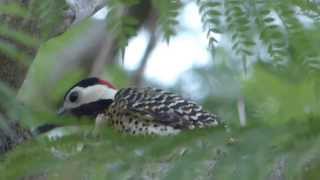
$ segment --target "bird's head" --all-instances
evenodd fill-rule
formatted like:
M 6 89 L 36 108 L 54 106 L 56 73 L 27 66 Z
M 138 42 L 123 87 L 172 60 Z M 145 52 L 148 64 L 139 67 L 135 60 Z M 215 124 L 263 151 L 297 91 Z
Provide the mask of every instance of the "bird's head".
M 95 77 L 90 77 L 92 78 L 87 78 L 80 81 L 71 87 L 65 94 L 62 107 L 59 109 L 58 114 L 62 114 L 66 113 L 66 112 L 76 116 L 94 116 L 105 111 L 112 102 L 117 91 L 115 87 L 109 82 Z

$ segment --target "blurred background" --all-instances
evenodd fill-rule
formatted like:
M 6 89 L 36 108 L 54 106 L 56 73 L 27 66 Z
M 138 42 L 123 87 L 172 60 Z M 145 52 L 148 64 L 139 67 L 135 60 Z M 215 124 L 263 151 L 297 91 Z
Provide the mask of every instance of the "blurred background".
M 36 111 L 55 113 L 63 95 L 71 85 L 87 76 L 97 76 L 107 80 L 114 84 L 119 88 L 134 86 L 142 87 L 147 86 L 153 86 L 177 92 L 187 98 L 202 103 L 206 103 L 206 108 L 213 112 L 228 113 L 237 111 L 237 99 L 240 95 L 241 64 L 234 60 L 223 47 L 224 40 L 219 33 L 212 33 L 213 37 L 217 39 L 215 53 L 209 48 L 207 36 L 201 21 L 201 16 L 196 3 L 192 1 L 176 2 L 176 6 L 180 9 L 176 13 L 176 21 L 172 28 L 167 36 L 158 22 L 156 11 L 149 0 L 140 2 L 127 11 L 136 21 L 127 37 L 122 37 L 121 41 L 127 41 L 124 47 L 119 46 L 115 39 L 116 33 L 119 29 L 113 28 L 108 28 L 108 13 L 112 13 L 112 9 L 105 7 L 98 11 L 90 18 L 81 23 L 77 24 L 65 33 L 53 39 L 42 45 L 36 57 L 24 83 L 19 93 L 19 97 L 23 102 Z M 35 122 L 36 125 L 43 122 Z M 219 106 L 220 100 L 223 104 Z M 228 112 L 224 112 L 226 107 Z
M 3 57 L 12 57 L 18 61 L 22 57 L 28 57 L 30 50 L 19 51 L 18 46 L 11 46 L 12 41 L 17 41 L 25 46 L 31 45 L 35 52 L 21 87 L 17 89 L 17 99 L 10 86 L 2 85 L 0 91 L 3 112 L 6 116 L 1 118 L 19 120 L 29 129 L 33 129 L 43 124 L 52 123 L 66 126 L 75 125 L 79 121 L 70 117 L 59 118 L 54 114 L 62 101 L 64 93 L 76 82 L 88 76 L 97 76 L 107 80 L 119 88 L 134 86 L 138 87 L 153 86 L 174 92 L 203 105 L 206 110 L 217 113 L 227 125 L 221 129 L 212 129 L 194 134 L 184 134 L 177 138 L 160 139 L 153 143 L 154 139 L 138 139 L 120 136 L 112 131 L 106 142 L 98 145 L 96 140 L 89 140 L 78 134 L 54 143 L 44 138 L 34 143 L 43 149 L 37 150 L 26 145 L 9 155 L 9 160 L 5 161 L 7 168 L 0 166 L 0 172 L 17 165 L 18 160 L 33 167 L 38 177 L 44 175 L 41 166 L 47 167 L 46 176 L 65 178 L 71 177 L 67 171 L 76 172 L 88 167 L 74 164 L 93 159 L 91 168 L 79 175 L 88 179 L 97 179 L 111 175 L 115 178 L 174 179 L 178 178 L 221 179 L 319 179 L 320 162 L 319 158 L 320 100 L 320 10 L 319 1 L 305 1 L 285 0 L 281 1 L 221 0 L 178 0 L 112 0 L 89 17 L 75 24 L 54 36 L 50 34 L 58 21 L 53 15 L 65 11 L 65 4 L 62 0 L 52 4 L 33 0 L 29 8 L 42 20 L 39 36 L 34 36 L 30 39 L 22 30 L 17 33 L 14 25 L 0 25 L 0 52 Z M 24 10 L 13 6 L 9 8 L 0 6 L 0 11 L 3 15 L 11 13 L 28 17 L 35 14 L 23 14 Z M 17 171 L 10 171 L 6 177 L 21 177 L 21 174 L 30 174 L 27 168 L 19 166 Z M 39 159 L 32 162 L 26 161 L 24 151 L 29 148 L 31 155 L 40 154 Z M 39 162 L 44 159 L 49 160 L 64 159 L 53 164 L 62 168 L 52 168 L 52 164 Z M 129 155 L 122 158 L 119 154 L 130 151 Z M 139 168 L 149 167 L 138 173 Z M 185 157 L 181 149 L 187 149 Z M 117 177 L 120 172 L 127 175 Z M 167 158 L 168 153 L 175 157 Z M 101 150 L 91 149 L 99 146 Z M 193 169 L 193 165 L 200 168 Z M 146 149 L 145 144 L 150 144 Z

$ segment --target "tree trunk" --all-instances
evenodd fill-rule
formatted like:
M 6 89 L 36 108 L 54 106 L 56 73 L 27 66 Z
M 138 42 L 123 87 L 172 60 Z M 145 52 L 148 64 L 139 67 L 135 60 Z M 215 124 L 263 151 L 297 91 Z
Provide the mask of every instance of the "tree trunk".
M 12 14 L 1 14 L 0 19 L 1 25 L 6 26 L 13 31 L 20 32 L 32 37 L 35 41 L 32 46 L 27 46 L 26 42 L 22 42 L 17 38 L 11 37 L 5 34 L 0 34 L 0 41 L 23 55 L 21 59 L 10 56 L 2 51 L 0 51 L 0 80 L 13 89 L 16 94 L 25 78 L 29 68 L 34 58 L 41 43 L 64 32 L 73 24 L 77 23 L 90 16 L 105 5 L 105 0 L 67 0 L 64 4 L 69 8 L 65 11 L 56 10 L 61 15 L 57 15 L 57 20 L 50 25 L 51 28 L 47 31 L 42 24 L 46 24 L 50 17 L 42 18 L 44 17 L 18 17 Z M 32 12 L 36 9 L 34 4 L 39 3 L 44 3 L 47 1 L 35 1 L 35 2 L 27 0 L 22 1 L 20 0 L 13 0 L 9 1 L 1 0 L 0 5 L 1 6 L 15 5 L 29 12 L 27 14 L 38 15 L 38 12 Z M 43 10 L 43 11 L 54 12 L 57 7 L 64 6 L 62 5 L 51 5 L 47 7 L 52 8 Z M 62 2 L 54 1 L 49 4 L 60 3 Z
M 7 107 L 13 108 L 11 103 L 3 99 L 13 99 L 22 85 L 39 48 L 41 43 L 64 32 L 73 24 L 77 23 L 90 16 L 105 5 L 106 0 L 65 0 L 50 1 L 40 0 L 0 0 L 0 5 L 2 9 L 8 9 L 13 6 L 24 14 L 22 15 L 16 12 L 0 12 L 0 88 L 4 85 L 8 86 L 12 95 L 8 96 L 1 91 L 0 95 L 3 96 L 0 103 L 0 154 L 1 154 L 11 149 L 16 145 L 33 136 L 28 129 L 22 127 L 18 120 L 9 115 Z M 42 16 L 41 11 L 50 15 L 50 11 L 53 16 Z M 47 3 L 44 9 L 41 3 Z M 64 6 L 67 7 L 65 12 Z M 38 6 L 42 8 L 40 10 Z M 49 24 L 51 26 L 45 26 Z M 18 111 L 14 113 L 20 113 Z

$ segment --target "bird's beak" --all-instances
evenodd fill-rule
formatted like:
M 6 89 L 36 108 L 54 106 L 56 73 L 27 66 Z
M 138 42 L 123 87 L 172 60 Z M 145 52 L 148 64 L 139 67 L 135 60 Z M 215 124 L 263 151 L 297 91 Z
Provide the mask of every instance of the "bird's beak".
M 61 107 L 57 112 L 58 115 L 60 116 L 64 114 L 65 114 L 66 110 L 65 108 Z

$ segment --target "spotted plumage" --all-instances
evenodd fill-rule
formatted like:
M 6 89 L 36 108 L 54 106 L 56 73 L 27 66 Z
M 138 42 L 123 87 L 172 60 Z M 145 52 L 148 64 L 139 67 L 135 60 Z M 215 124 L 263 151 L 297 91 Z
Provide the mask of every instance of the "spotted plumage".
M 107 124 L 124 133 L 135 135 L 145 135 L 150 134 L 163 135 L 176 134 L 183 130 L 208 127 L 213 127 L 219 124 L 217 116 L 211 113 L 205 111 L 198 105 L 175 94 L 158 89 L 152 88 L 125 88 L 117 90 L 110 84 L 95 78 L 88 78 L 78 83 L 74 86 L 66 93 L 63 107 L 61 112 L 68 111 L 77 116 L 86 115 L 91 115 L 96 116 L 96 126 L 102 126 L 102 124 Z M 78 97 L 74 96 L 78 93 Z

